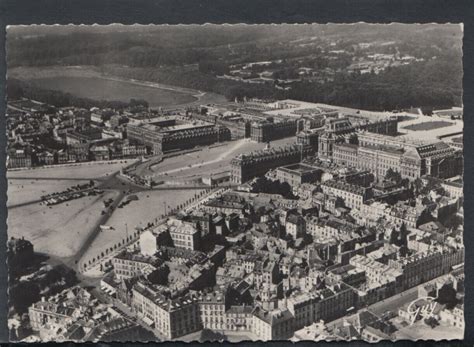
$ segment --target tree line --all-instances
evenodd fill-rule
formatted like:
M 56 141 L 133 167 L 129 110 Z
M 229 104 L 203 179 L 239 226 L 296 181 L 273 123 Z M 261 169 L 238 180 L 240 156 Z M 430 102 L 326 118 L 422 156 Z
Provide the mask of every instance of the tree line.
M 217 78 L 210 72 L 225 69 L 224 65 L 220 63 L 216 64 L 206 61 L 198 70 L 184 72 L 179 69 L 154 69 L 113 66 L 103 67 L 109 73 L 124 77 L 145 80 L 212 92 L 224 95 L 228 100 L 241 99 L 245 96 L 269 99 L 294 99 L 311 102 L 317 102 L 360 109 L 375 110 L 393 110 L 414 107 L 421 107 L 430 109 L 445 108 L 462 105 L 462 67 L 460 62 L 447 63 L 450 57 L 433 61 L 414 63 L 409 65 L 389 68 L 378 74 L 337 73 L 333 81 L 322 83 L 301 81 L 293 83 L 290 90 L 279 90 L 272 83 L 260 84 L 251 84 L 238 81 Z

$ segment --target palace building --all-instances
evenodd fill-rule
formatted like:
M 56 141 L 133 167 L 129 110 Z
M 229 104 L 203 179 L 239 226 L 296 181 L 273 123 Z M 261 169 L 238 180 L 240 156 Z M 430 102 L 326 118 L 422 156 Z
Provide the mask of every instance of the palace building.
M 248 154 L 242 154 L 231 160 L 232 182 L 239 184 L 243 183 L 252 179 L 252 178 L 265 175 L 270 170 L 282 166 L 294 164 L 301 162 L 302 158 L 313 153 L 313 148 L 297 145 L 292 145 L 286 147 L 274 149 L 275 148 L 258 151 Z
M 127 133 L 128 139 L 134 142 L 145 145 L 150 153 L 156 154 L 176 150 L 181 150 L 201 145 L 209 145 L 216 142 L 230 141 L 231 134 L 228 128 L 201 121 L 188 122 L 175 118 L 167 118 L 163 120 L 156 120 L 152 122 L 134 123 L 127 125 Z
M 258 142 L 267 142 L 287 137 L 295 136 L 297 129 L 297 122 L 294 120 L 286 120 L 278 122 L 263 121 L 265 122 L 253 123 L 251 126 L 251 140 Z
M 357 134 L 359 145 L 344 143 L 334 144 L 333 148 L 332 159 L 336 164 L 370 171 L 378 177 L 383 178 L 389 169 L 400 173 L 403 178 L 415 179 L 425 175 L 442 178 L 448 178 L 462 173 L 463 165 L 462 154 L 445 143 L 441 141 L 428 142 L 417 142 L 383 135 L 364 132 Z

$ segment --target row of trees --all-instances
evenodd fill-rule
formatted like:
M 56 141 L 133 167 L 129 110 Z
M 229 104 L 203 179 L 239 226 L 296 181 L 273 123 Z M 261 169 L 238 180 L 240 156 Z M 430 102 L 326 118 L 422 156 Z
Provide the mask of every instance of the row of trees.
M 93 266 L 99 261 L 108 255 L 113 253 L 115 251 L 126 245 L 139 236 L 139 231 L 135 231 L 133 234 L 128 236 L 124 238 L 120 241 L 116 243 L 112 246 L 107 248 L 99 253 L 98 255 L 93 257 L 86 262 L 83 263 L 83 267 L 85 271 L 88 267 Z
M 120 250 L 120 248 L 125 246 L 131 242 L 139 237 L 140 231 L 137 230 L 130 235 L 118 242 L 102 251 L 97 255 L 86 261 L 82 265 L 84 270 L 92 266 L 96 265 L 96 263 L 103 259 L 107 256 L 115 251 Z M 160 216 L 160 219 L 166 218 L 166 217 L 175 213 L 185 208 L 196 201 L 200 198 L 212 191 L 208 188 L 197 193 L 191 198 L 173 208 L 168 205 L 169 212 Z M 151 227 L 155 225 L 156 222 L 158 222 L 158 218 L 153 222 L 147 223 L 147 227 Z

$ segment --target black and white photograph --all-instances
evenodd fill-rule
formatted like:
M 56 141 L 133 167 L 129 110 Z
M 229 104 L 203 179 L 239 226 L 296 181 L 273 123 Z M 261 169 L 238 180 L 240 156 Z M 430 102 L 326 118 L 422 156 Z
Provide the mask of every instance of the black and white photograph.
M 9 339 L 13 342 L 130 342 L 305 341 L 462 340 L 465 331 L 464 306 L 463 82 L 463 24 L 371 24 L 362 22 L 342 24 L 46 25 L 8 25 L 6 39 L 6 78 L 8 318 Z

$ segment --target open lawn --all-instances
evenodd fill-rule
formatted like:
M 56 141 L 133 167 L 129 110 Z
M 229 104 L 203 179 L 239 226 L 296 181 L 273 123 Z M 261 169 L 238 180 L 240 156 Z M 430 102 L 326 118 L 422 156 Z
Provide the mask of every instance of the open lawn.
M 223 95 L 170 85 L 143 80 L 130 79 L 129 68 L 125 66 L 118 69 L 115 65 L 108 74 L 106 69 L 89 66 L 66 66 L 33 67 L 20 66 L 8 70 L 8 77 L 26 81 L 37 81 L 43 83 L 44 88 L 59 89 L 56 80 L 64 78 L 68 79 L 73 78 L 65 85 L 61 85 L 61 90 L 74 94 L 95 99 L 123 100 L 127 102 L 132 98 L 146 99 L 152 107 L 163 107 L 167 109 L 173 109 L 178 106 L 182 107 L 194 105 L 220 103 L 227 102 Z M 109 87 L 106 83 L 112 84 L 111 88 L 86 90 L 85 86 L 92 82 L 77 83 L 72 81 L 79 79 L 99 79 L 106 82 L 100 82 L 100 84 Z M 152 75 L 160 68 L 150 68 L 144 75 Z
M 409 125 L 404 127 L 404 129 L 415 131 L 423 131 L 436 129 L 451 126 L 454 124 L 452 122 L 442 121 L 428 121 L 430 122 L 426 122 Z
M 107 192 L 100 196 L 91 196 L 85 197 L 65 203 L 48 207 L 48 206 L 37 203 L 17 208 L 13 208 L 8 211 L 8 236 L 24 237 L 33 243 L 36 251 L 47 253 L 54 256 L 63 257 L 69 257 L 74 255 L 79 249 L 84 241 L 94 228 L 95 224 L 100 216 L 103 205 L 102 201 L 117 196 L 118 193 L 112 192 Z
M 121 208 L 116 208 L 106 225 L 113 227 L 115 229 L 100 232 L 90 247 L 86 252 L 83 259 L 87 260 L 96 256 L 106 249 L 126 238 L 127 232 L 127 227 L 130 236 L 134 232 L 136 227 L 145 227 L 148 223 L 153 221 L 165 212 L 165 204 L 168 211 L 173 208 L 191 198 L 201 190 L 175 190 L 161 191 L 146 191 L 137 193 L 138 201 L 133 201 Z
M 120 101 L 127 102 L 133 98 L 146 100 L 153 107 L 178 105 L 194 101 L 196 98 L 189 93 L 149 86 L 127 81 L 108 79 L 101 77 L 88 77 L 57 76 L 51 77 L 32 79 L 30 82 L 43 89 L 57 90 L 71 94 L 80 97 L 98 100 Z
M 448 120 L 447 119 L 434 115 L 430 117 L 426 116 L 420 116 L 412 120 L 405 121 L 398 123 L 398 130 L 402 138 L 406 138 L 411 140 L 424 141 L 436 141 L 440 139 L 444 139 L 450 136 L 458 135 L 463 132 L 464 124 L 462 120 Z
M 8 188 L 7 195 L 8 193 L 7 207 L 39 200 L 43 194 L 44 195 L 64 191 L 71 187 L 79 184 L 83 184 L 89 182 L 86 180 L 49 180 L 35 179 L 8 179 Z

